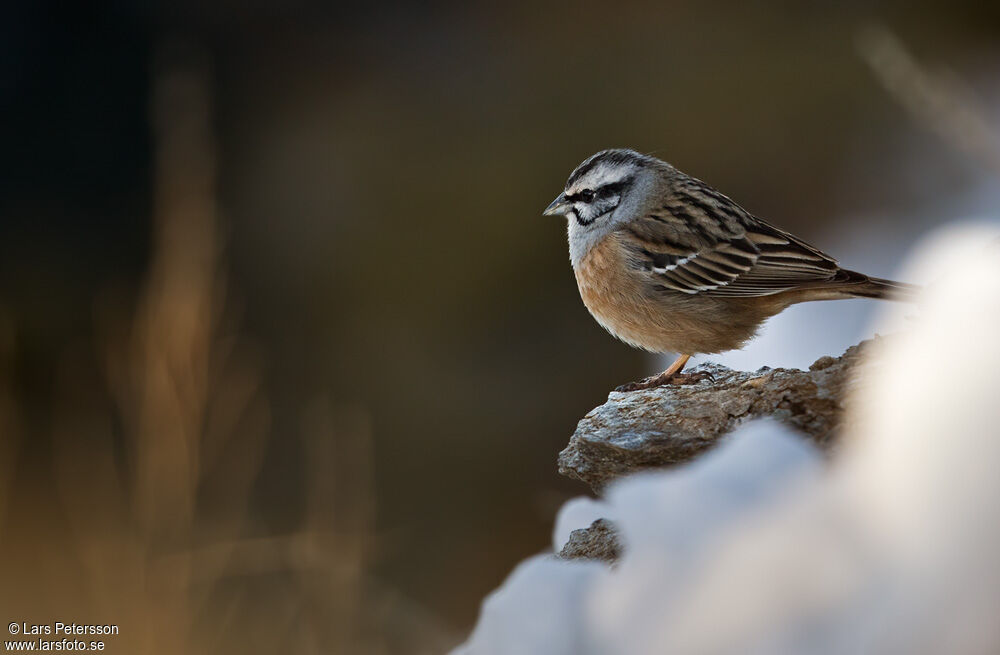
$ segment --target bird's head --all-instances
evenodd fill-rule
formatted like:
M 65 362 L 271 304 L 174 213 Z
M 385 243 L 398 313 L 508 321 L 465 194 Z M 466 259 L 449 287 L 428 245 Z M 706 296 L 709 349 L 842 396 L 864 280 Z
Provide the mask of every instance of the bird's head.
M 612 149 L 599 152 L 582 162 L 571 174 L 562 193 L 544 210 L 543 215 L 563 215 L 582 226 L 588 226 L 613 212 L 621 203 L 623 198 L 651 158 L 628 149 Z
M 657 171 L 670 166 L 657 159 L 628 149 L 611 149 L 596 153 L 581 163 L 570 175 L 563 192 L 544 210 L 543 215 L 562 215 L 568 217 L 571 255 L 574 263 L 602 237 L 621 223 L 627 222 L 643 209 Z

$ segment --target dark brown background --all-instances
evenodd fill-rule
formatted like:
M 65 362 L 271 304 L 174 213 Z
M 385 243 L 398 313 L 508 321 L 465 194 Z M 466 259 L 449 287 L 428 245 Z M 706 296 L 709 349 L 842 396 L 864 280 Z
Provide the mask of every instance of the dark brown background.
M 652 371 L 653 362 L 604 335 L 580 304 L 568 264 L 563 222 L 539 216 L 577 162 L 598 149 L 625 145 L 656 154 L 722 189 L 753 211 L 811 239 L 831 231 L 842 214 L 919 211 L 930 200 L 974 184 L 985 173 L 917 122 L 878 84 L 855 47 L 859 30 L 875 21 L 891 28 L 926 62 L 949 65 L 990 101 L 1000 61 L 1000 5 L 994 2 L 872 2 L 424 3 L 218 2 L 19 3 L 0 12 L 0 80 L 4 109 L 0 209 L 0 311 L 3 317 L 5 385 L 17 428 L 6 431 L 10 496 L 0 538 L 9 566 L 36 572 L 68 557 L 67 578 L 80 568 L 63 529 L 55 423 L 88 453 L 88 432 L 75 433 L 72 405 L 89 410 L 109 404 L 100 324 L 107 302 L 131 311 L 142 296 L 156 242 L 151 88 L 176 51 L 191 53 L 208 81 L 218 176 L 219 269 L 227 281 L 226 326 L 251 346 L 268 419 L 259 425 L 266 438 L 240 536 L 267 537 L 299 531 L 315 503 L 337 516 L 335 533 L 363 544 L 353 555 L 357 641 L 370 651 L 408 651 L 426 631 L 447 641 L 468 628 L 482 599 L 521 558 L 547 547 L 552 516 L 561 501 L 585 490 L 557 476 L 554 459 L 579 418 L 613 386 Z M 349 423 L 353 441 L 317 459 L 306 438 L 316 403 L 330 405 L 333 424 Z M 226 594 L 276 598 L 281 571 L 241 575 Z M 1 607 L 14 618 L 31 594 L 60 595 L 60 589 L 38 590 L 29 575 Z M 282 630 L 292 634 L 324 615 L 303 610 L 287 588 L 289 608 Z M 311 476 L 333 481 L 318 492 L 305 481 Z M 87 582 L 72 584 L 85 605 Z M 128 432 L 111 417 L 109 435 Z M 917 152 L 920 166 L 898 167 Z M 59 604 L 33 603 L 43 613 Z

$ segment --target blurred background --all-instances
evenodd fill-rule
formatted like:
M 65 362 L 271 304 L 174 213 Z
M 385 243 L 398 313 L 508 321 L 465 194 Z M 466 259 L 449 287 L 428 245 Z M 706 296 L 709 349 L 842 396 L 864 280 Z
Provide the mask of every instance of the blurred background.
M 578 162 L 599 149 L 624 146 L 655 154 L 724 191 L 751 211 L 838 255 L 844 265 L 887 276 L 921 234 L 939 224 L 964 219 L 998 220 L 1000 162 L 981 127 L 1000 124 L 1000 5 L 994 2 L 816 2 L 436 3 L 213 2 L 18 3 L 0 9 L 3 158 L 0 179 L 0 595 L 0 618 L 48 623 L 58 620 L 120 624 L 110 652 L 440 652 L 459 640 L 474 620 L 481 600 L 522 557 L 547 547 L 555 508 L 586 489 L 558 476 L 554 460 L 578 421 L 616 385 L 655 372 L 660 362 L 614 341 L 585 313 L 569 267 L 563 221 L 539 216 Z M 798 307 L 775 320 L 755 346 L 721 360 L 741 367 L 803 365 L 864 338 L 872 303 L 854 301 Z

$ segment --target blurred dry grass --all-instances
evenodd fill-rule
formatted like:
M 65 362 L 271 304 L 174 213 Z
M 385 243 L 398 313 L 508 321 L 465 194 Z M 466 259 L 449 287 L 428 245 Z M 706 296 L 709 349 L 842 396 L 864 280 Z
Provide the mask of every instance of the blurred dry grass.
M 935 132 L 958 152 L 981 164 L 984 168 L 1000 175 L 1000 133 L 994 128 L 986 110 L 973 91 L 957 74 L 947 69 L 931 70 L 919 63 L 904 42 L 894 33 L 883 25 L 873 23 L 859 31 L 857 40 L 859 52 L 888 93 L 917 120 Z
M 2 526 L 9 499 L 10 487 L 17 446 L 21 435 L 19 412 L 14 400 L 9 377 L 14 345 L 13 325 L 0 306 L 0 526 Z
M 88 354 L 69 352 L 56 381 L 49 471 L 14 470 L 14 450 L 20 438 L 18 409 L 6 378 L 7 366 L 0 367 L 0 521 L 8 503 L 11 510 L 0 532 L 0 574 L 6 593 L 0 595 L 0 617 L 49 625 L 55 621 L 119 624 L 121 634 L 107 639 L 109 652 L 150 653 L 302 652 L 337 653 L 440 652 L 452 639 L 429 618 L 373 581 L 366 571 L 366 554 L 372 551 L 374 516 L 370 420 L 362 407 L 339 407 L 321 392 L 304 404 L 301 425 L 309 462 L 301 530 L 275 535 L 253 517 L 251 500 L 270 431 L 268 402 L 262 383 L 260 356 L 240 334 L 227 298 L 216 196 L 210 77 L 202 55 L 173 45 L 164 51 L 151 103 L 156 151 L 154 248 L 149 273 L 135 306 L 108 298 L 98 304 L 97 367 L 87 367 Z M 10 362 L 14 346 L 13 327 L 0 319 L 0 364 Z

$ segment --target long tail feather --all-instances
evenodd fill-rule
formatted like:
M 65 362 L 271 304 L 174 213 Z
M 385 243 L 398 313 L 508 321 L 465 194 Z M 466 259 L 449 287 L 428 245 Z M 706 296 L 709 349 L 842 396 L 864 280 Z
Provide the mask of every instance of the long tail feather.
M 896 301 L 911 302 L 915 301 L 921 289 L 919 286 L 885 279 L 871 277 L 851 271 L 845 271 L 857 280 L 844 289 L 853 296 L 868 298 L 883 299 Z

